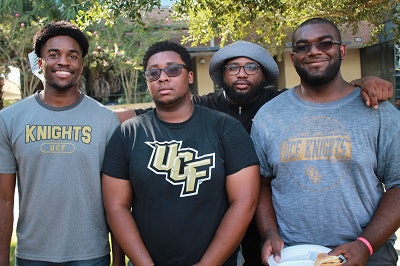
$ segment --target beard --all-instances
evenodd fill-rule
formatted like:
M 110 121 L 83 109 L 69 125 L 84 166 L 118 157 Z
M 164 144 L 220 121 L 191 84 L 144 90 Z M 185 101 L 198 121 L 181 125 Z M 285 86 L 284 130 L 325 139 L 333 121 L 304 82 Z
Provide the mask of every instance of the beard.
M 335 61 L 331 64 L 322 72 L 315 74 L 307 70 L 299 64 L 298 63 L 294 64 L 296 71 L 300 77 L 302 81 L 308 84 L 316 86 L 320 86 L 328 83 L 334 79 L 336 77 L 340 70 L 341 64 L 341 55 L 338 60 Z
M 238 92 L 232 87 L 234 86 L 230 86 L 224 82 L 223 85 L 223 90 L 225 91 L 227 98 L 228 98 L 234 103 L 241 106 L 244 105 L 248 104 L 252 102 L 260 96 L 265 88 L 264 80 L 262 83 L 261 83 L 257 86 L 253 86 L 249 91 L 244 93 Z

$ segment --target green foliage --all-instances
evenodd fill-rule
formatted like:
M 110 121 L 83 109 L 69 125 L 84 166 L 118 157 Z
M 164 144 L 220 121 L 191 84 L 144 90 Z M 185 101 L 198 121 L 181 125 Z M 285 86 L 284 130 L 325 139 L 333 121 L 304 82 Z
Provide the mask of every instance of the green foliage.
M 82 9 L 82 4 L 87 0 L 58 0 L 54 1 L 44 0 L 0 0 L 0 15 L 13 14 L 17 13 L 23 15 L 28 15 L 32 18 L 39 17 L 46 17 L 50 20 L 55 20 L 59 19 L 70 20 L 74 19 L 78 10 Z
M 79 26 L 89 36 L 90 46 L 90 52 L 86 59 L 88 94 L 100 100 L 106 99 L 109 94 L 121 90 L 126 94 L 124 98 L 128 102 L 137 102 L 136 92 L 141 90 L 146 91 L 146 87 L 140 88 L 140 61 L 143 54 L 148 45 L 156 40 L 165 39 L 166 34 L 158 32 L 145 30 L 145 26 L 140 17 L 129 17 L 141 14 L 141 10 L 146 11 L 159 6 L 159 1 L 142 1 L 134 2 L 130 1 L 74 0 L 56 0 L 52 1 L 46 0 L 0 0 L 0 74 L 9 72 L 8 66 L 15 66 L 21 70 L 21 84 L 22 98 L 32 94 L 41 81 L 32 75 L 27 54 L 32 51 L 32 38 L 36 31 L 47 22 L 54 20 L 68 20 Z M 159 22 L 148 20 L 149 25 Z M 80 87 L 86 90 L 85 86 Z
M 140 78 L 141 70 L 141 60 L 147 47 L 155 41 L 167 38 L 167 34 L 148 31 L 142 24 L 121 18 L 113 22 L 112 26 L 100 23 L 86 27 L 86 33 L 90 38 L 91 48 L 86 60 L 88 71 L 88 78 L 87 82 L 88 86 L 88 94 L 97 99 L 102 99 L 107 97 L 111 94 L 123 93 L 123 103 L 131 103 L 142 102 L 137 95 L 146 92 L 145 86 L 141 86 Z
M 375 36 L 383 30 L 383 22 L 389 20 L 393 21 L 394 36 L 398 38 L 400 25 L 399 6 L 395 0 L 233 0 L 177 0 L 173 7 L 174 21 L 161 21 L 154 12 L 160 7 L 160 0 L 0 0 L 0 74 L 8 71 L 7 66 L 16 66 L 22 70 L 22 97 L 28 96 L 40 81 L 32 76 L 27 59 L 27 54 L 32 50 L 31 45 L 32 36 L 41 25 L 52 20 L 70 20 L 86 32 L 89 37 L 91 50 L 87 58 L 88 82 L 90 93 L 101 98 L 105 97 L 110 93 L 123 89 L 127 103 L 136 102 L 136 94 L 146 89 L 141 87 L 140 61 L 144 51 L 150 43 L 165 39 L 175 39 L 193 45 L 207 44 L 215 38 L 222 46 L 233 41 L 244 39 L 258 43 L 266 48 L 274 55 L 280 55 L 283 49 L 290 45 L 290 32 L 304 20 L 316 16 L 326 17 L 356 32 L 361 21 L 366 21 L 375 27 L 372 32 Z M 189 25 L 188 36 L 183 32 Z
M 23 98 L 31 94 L 39 81 L 34 79 L 31 71 L 27 55 L 33 50 L 32 45 L 32 38 L 35 32 L 42 26 L 43 20 L 33 21 L 26 15 L 21 15 L 17 13 L 13 16 L 9 15 L 3 15 L 0 19 L 0 67 L 1 73 L 8 73 L 8 66 L 13 66 L 20 69 L 22 76 L 21 82 L 22 86 L 21 90 Z
M 188 20 L 189 26 L 189 36 L 183 40 L 193 45 L 204 44 L 215 38 L 220 38 L 221 45 L 237 40 L 244 39 L 258 43 L 268 48 L 272 54 L 279 55 L 283 48 L 287 47 L 286 43 L 290 41 L 290 33 L 303 21 L 312 17 L 326 17 L 340 25 L 344 25 L 349 29 L 357 31 L 360 22 L 366 21 L 374 26 L 374 32 L 381 32 L 384 20 L 391 19 L 398 26 L 393 28 L 398 31 L 399 18 L 394 15 L 397 14 L 395 0 L 295 0 L 222 0 L 218 1 L 210 0 L 179 0 L 173 7 L 175 18 Z
M 89 22 L 97 22 L 104 21 L 108 25 L 114 25 L 115 21 L 121 18 L 126 19 L 144 26 L 145 24 L 142 17 L 143 12 L 149 12 L 154 9 L 160 7 L 160 0 L 82 0 L 81 3 L 84 8 L 85 12 L 80 11 L 78 14 L 78 20 L 82 22 L 87 26 Z

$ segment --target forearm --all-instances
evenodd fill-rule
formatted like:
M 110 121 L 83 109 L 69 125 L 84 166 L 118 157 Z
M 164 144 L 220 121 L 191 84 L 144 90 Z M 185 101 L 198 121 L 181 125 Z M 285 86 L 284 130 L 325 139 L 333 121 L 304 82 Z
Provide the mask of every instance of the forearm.
M 225 214 L 219 226 L 213 239 L 202 258 L 199 264 L 195 265 L 223 265 L 226 260 L 230 257 L 238 246 L 239 246 L 242 239 L 253 216 L 256 206 L 255 202 L 253 205 L 237 203 L 231 205 Z
M 121 123 L 133 117 L 136 117 L 136 113 L 135 110 L 129 109 L 121 109 L 123 108 L 115 110 L 115 112 L 117 115 Z
M 16 180 L 16 174 L 6 174 L 0 173 L 0 266 L 9 266 L 9 261 L 10 245 L 13 227 L 14 196 Z
M 399 228 L 400 224 L 400 188 L 391 188 L 385 193 L 380 202 L 373 217 L 368 225 L 362 233 L 361 236 L 368 240 L 372 246 L 375 251 L 383 245 L 395 232 Z
M 121 249 L 128 257 L 132 261 L 135 266 L 142 266 L 154 265 L 154 264 L 146 248 L 138 230 L 135 222 L 129 210 L 122 208 L 116 208 L 114 211 L 107 210 L 107 220 L 110 226 L 113 235 Z
M 9 266 L 10 264 L 9 258 L 10 250 L 10 246 L 13 227 L 13 210 L 14 206 L 13 201 L 9 201 L 2 198 L 0 200 L 0 258 L 0 266 Z
M 111 236 L 112 254 L 112 265 L 115 266 L 120 266 L 125 265 L 125 254 L 122 250 L 112 233 L 111 232 Z
M 264 241 L 272 235 L 279 235 L 276 217 L 272 202 L 272 192 L 270 182 L 266 181 L 263 179 L 261 183 L 259 200 L 255 214 L 255 218 L 258 229 L 263 241 Z
M 225 187 L 230 206 L 225 213 L 218 227 L 213 239 L 201 259 L 202 260 L 195 265 L 223 265 L 226 260 L 231 256 L 240 243 L 253 217 L 257 205 L 260 185 L 259 182 L 259 166 L 254 165 L 245 168 L 234 174 L 227 176 Z

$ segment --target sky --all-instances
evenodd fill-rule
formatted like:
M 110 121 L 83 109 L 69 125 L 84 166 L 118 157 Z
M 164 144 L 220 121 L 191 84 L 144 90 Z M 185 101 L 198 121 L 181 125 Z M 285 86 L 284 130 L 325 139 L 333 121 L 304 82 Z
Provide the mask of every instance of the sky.
M 161 0 L 161 6 L 169 6 L 175 1 L 172 0 Z

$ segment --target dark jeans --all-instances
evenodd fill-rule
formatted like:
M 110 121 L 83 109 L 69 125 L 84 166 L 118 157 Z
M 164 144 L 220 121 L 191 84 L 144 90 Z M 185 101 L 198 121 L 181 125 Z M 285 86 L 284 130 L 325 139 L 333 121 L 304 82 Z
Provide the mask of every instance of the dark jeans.
M 396 266 L 398 258 L 397 252 L 396 251 L 391 241 L 388 241 L 371 256 L 368 261 L 366 265 L 369 266 Z
M 110 255 L 107 255 L 102 257 L 93 259 L 85 260 L 73 261 L 58 263 L 42 261 L 37 261 L 27 260 L 19 258 L 16 258 L 16 266 L 110 266 Z
M 258 232 L 256 225 L 255 220 L 253 219 L 250 224 L 243 239 L 241 243 L 242 250 L 242 254 L 244 258 L 245 261 L 244 266 L 261 266 L 263 265 L 261 261 L 261 250 L 260 248 L 261 238 Z

